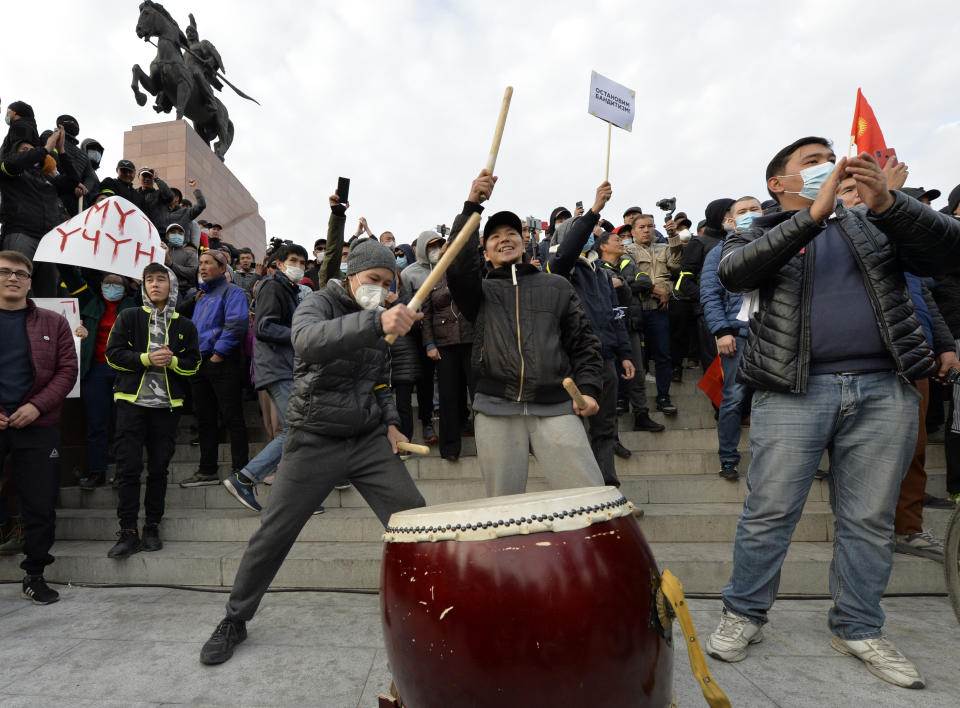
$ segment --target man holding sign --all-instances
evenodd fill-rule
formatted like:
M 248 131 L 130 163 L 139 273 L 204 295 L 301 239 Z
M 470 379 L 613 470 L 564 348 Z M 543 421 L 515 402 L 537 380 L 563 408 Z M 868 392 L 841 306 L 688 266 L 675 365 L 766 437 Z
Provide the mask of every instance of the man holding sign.
M 545 273 L 525 261 L 519 216 L 503 210 L 487 219 L 481 239 L 476 231 L 465 235 L 469 239 L 450 266 L 447 276 L 454 302 L 466 318 L 475 324 L 472 365 L 477 386 L 474 400 L 476 440 L 480 467 L 489 496 L 523 493 L 526 488 L 530 447 L 554 488 L 568 488 L 604 484 L 579 417 L 597 414 L 603 367 L 600 346 L 572 285 L 565 278 Z M 463 211 L 452 224 L 452 240 L 493 191 L 496 178 L 485 168 L 473 182 Z M 571 376 L 582 391 L 586 407 L 573 406 L 561 382 Z
M 26 574 L 22 584 L 22 596 L 40 605 L 52 604 L 59 599 L 59 594 L 46 584 L 43 577 L 44 568 L 55 561 L 49 552 L 54 542 L 56 517 L 54 507 L 58 493 L 60 470 L 60 441 L 58 425 L 63 401 L 74 385 L 78 371 L 78 362 L 72 333 L 66 319 L 57 313 L 39 308 L 26 296 L 32 280 L 33 263 L 17 251 L 0 251 L 0 329 L 5 341 L 0 352 L 0 465 L 10 453 L 12 475 L 19 491 L 25 524 L 24 547 L 25 558 L 21 565 Z

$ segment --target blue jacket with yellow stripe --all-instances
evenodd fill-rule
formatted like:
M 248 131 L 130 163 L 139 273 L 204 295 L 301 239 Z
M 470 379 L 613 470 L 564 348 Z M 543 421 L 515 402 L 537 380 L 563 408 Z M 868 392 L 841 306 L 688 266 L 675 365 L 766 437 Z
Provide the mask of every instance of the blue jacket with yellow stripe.
M 156 313 L 148 304 L 142 307 L 128 309 L 120 312 L 109 337 L 106 349 L 106 358 L 109 365 L 118 371 L 114 386 L 114 399 L 132 403 L 136 400 L 150 363 L 148 357 L 150 338 L 149 334 L 150 320 Z M 167 313 L 165 343 L 173 353 L 172 361 L 163 371 L 171 409 L 181 407 L 187 383 L 186 378 L 197 373 L 200 363 L 200 354 L 196 327 L 190 320 L 173 311 Z

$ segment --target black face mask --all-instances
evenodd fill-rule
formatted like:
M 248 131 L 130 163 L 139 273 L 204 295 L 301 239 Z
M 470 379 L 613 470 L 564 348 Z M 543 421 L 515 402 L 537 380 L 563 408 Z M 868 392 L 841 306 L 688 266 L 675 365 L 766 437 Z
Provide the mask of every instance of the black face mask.
M 72 122 L 66 122 L 62 124 L 64 129 L 65 133 L 71 137 L 76 137 L 79 133 L 79 128 L 77 124 Z

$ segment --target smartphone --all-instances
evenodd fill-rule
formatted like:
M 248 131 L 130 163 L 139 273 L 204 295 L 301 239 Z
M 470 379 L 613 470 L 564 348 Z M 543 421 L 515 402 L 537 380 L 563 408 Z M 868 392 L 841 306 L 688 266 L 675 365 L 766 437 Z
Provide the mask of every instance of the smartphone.
M 337 193 L 340 203 L 345 205 L 349 200 L 350 178 L 339 177 L 338 180 Z
M 578 208 L 582 209 L 583 207 L 583 202 L 581 201 L 577 201 L 576 204 L 576 208 Z
M 882 150 L 876 150 L 874 154 L 881 169 L 885 167 L 888 161 L 892 158 L 896 159 L 896 150 L 893 148 L 889 148 Z

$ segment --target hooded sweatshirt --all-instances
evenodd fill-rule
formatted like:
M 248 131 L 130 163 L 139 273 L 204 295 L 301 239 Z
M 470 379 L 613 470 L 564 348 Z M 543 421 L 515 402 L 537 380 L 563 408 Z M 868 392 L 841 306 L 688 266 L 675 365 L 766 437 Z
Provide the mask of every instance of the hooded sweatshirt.
M 168 321 L 175 311 L 178 293 L 178 282 L 173 272 L 167 267 L 170 283 L 170 290 L 164 308 L 158 308 L 150 299 L 144 283 L 141 288 L 143 303 L 150 313 L 149 326 L 149 346 L 148 353 L 162 348 L 166 341 Z M 133 404 L 149 408 L 170 408 L 171 404 L 167 391 L 165 374 L 163 367 L 149 366 L 144 374 L 143 383 Z
M 427 257 L 426 247 L 429 242 L 443 238 L 440 234 L 434 231 L 424 231 L 419 236 L 416 243 L 416 262 L 406 267 L 401 273 L 403 285 L 411 295 L 417 291 L 429 275 L 433 268 Z

